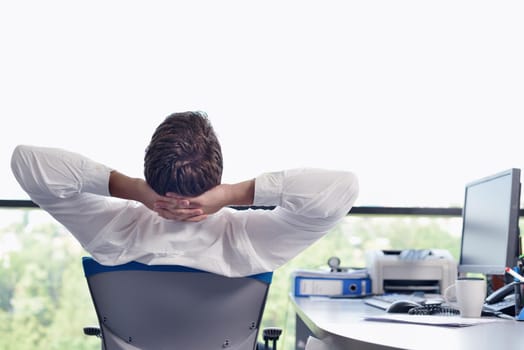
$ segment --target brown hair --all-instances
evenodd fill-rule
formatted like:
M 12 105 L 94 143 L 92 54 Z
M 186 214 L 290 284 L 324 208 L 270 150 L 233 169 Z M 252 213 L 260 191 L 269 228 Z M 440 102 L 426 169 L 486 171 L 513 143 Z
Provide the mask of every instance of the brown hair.
M 183 112 L 170 114 L 156 129 L 147 148 L 144 161 L 144 172 L 147 183 L 160 195 L 170 192 L 185 196 L 197 196 L 221 183 L 223 164 L 220 144 L 206 114 L 202 112 Z

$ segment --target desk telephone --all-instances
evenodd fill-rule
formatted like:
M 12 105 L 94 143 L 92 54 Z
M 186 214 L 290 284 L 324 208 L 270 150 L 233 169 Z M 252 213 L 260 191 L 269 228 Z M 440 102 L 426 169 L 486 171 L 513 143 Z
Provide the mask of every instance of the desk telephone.
M 512 282 L 498 289 L 492 293 L 486 298 L 484 306 L 484 310 L 487 311 L 500 312 L 514 317 L 515 311 L 514 286 L 517 282 Z

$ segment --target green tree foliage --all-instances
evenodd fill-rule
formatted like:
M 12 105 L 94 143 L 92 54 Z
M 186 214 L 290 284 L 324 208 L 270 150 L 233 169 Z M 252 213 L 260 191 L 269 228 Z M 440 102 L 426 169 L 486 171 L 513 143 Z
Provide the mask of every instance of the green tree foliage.
M 58 224 L 48 223 L 33 227 L 28 219 L 31 209 L 23 213 L 22 220 L 0 230 L 0 242 L 16 236 L 16 246 L 0 255 L 0 349 L 11 350 L 31 350 L 38 349 L 69 350 L 74 349 L 89 350 L 100 349 L 100 340 L 91 339 L 83 335 L 82 329 L 85 325 L 96 324 L 96 319 L 81 268 L 81 259 L 82 252 L 66 231 Z

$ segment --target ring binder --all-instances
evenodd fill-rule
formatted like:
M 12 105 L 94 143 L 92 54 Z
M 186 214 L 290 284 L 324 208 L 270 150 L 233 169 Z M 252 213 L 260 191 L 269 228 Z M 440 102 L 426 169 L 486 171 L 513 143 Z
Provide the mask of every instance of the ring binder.
M 297 270 L 292 273 L 293 294 L 298 297 L 309 296 L 366 296 L 371 294 L 371 281 L 366 270 L 360 270 L 341 272 L 336 272 L 304 270 Z

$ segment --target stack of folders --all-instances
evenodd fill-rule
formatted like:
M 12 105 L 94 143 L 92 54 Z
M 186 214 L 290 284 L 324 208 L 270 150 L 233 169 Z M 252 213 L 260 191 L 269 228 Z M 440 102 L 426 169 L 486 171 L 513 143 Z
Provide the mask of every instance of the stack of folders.
M 360 297 L 370 295 L 372 290 L 369 275 L 366 269 L 349 269 L 345 271 L 337 272 L 318 270 L 295 270 L 292 274 L 293 295 L 298 297 L 313 296 L 342 297 Z

